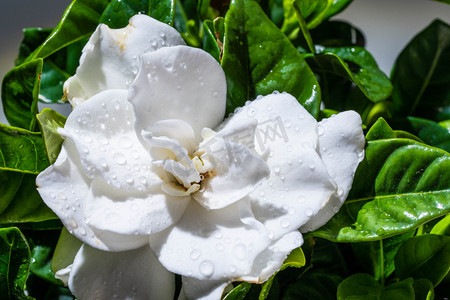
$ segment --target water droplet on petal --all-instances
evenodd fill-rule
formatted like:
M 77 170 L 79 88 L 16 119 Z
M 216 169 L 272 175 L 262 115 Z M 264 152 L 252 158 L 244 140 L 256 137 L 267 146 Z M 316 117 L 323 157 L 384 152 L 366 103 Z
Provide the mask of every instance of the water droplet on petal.
M 190 258 L 193 260 L 197 260 L 201 255 L 201 252 L 197 249 L 193 249 L 195 250 L 192 250 L 190 254 Z
M 339 211 L 339 207 L 336 206 L 332 208 L 333 212 L 336 213 Z
M 311 208 L 307 208 L 305 211 L 305 215 L 309 217 L 311 217 L 313 214 L 313 210 Z
M 116 163 L 120 165 L 122 165 L 126 163 L 126 159 L 124 155 L 121 153 L 118 153 L 114 154 L 113 158 Z
M 282 219 L 280 223 L 281 227 L 285 229 L 289 227 L 290 225 L 290 224 L 289 220 L 285 219 Z
M 63 192 L 59 192 L 58 195 L 59 199 L 62 200 L 67 200 L 67 197 Z
M 217 243 L 215 247 L 216 249 L 216 250 L 220 252 L 224 250 L 225 248 L 223 244 L 222 243 L 218 243 L 218 245 Z
M 344 191 L 340 188 L 338 188 L 337 193 L 336 191 L 337 196 L 341 197 L 344 193 Z
M 213 263 L 209 260 L 204 260 L 206 261 L 202 261 L 199 266 L 199 270 L 202 275 L 206 277 L 211 277 L 214 272 L 215 267 Z
M 128 149 L 132 147 L 132 142 L 130 138 L 126 136 L 124 136 L 119 139 L 120 146 L 125 149 Z

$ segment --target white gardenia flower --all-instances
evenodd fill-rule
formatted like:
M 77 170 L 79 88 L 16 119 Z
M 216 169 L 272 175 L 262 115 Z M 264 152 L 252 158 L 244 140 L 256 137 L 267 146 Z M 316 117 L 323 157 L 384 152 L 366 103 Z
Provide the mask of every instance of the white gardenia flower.
M 183 275 L 183 292 L 188 299 L 219 299 L 226 285 L 237 280 L 264 282 L 280 268 L 287 255 L 303 243 L 301 231 L 314 230 L 327 222 L 339 209 L 350 189 L 355 171 L 364 154 L 364 141 L 359 114 L 349 111 L 318 122 L 288 93 L 275 93 L 248 103 L 225 121 L 226 81 L 220 65 L 207 52 L 185 46 L 180 36 L 173 28 L 143 15 L 132 17 L 127 28 L 114 30 L 100 24 L 85 48 L 76 74 L 65 83 L 65 92 L 74 109 L 60 133 L 65 139 L 57 161 L 37 177 L 39 191 L 46 204 L 56 213 L 70 233 L 83 242 L 72 264 L 71 257 L 57 263 L 60 277 L 67 278 L 69 287 L 78 299 L 114 299 L 172 299 L 174 291 L 173 273 Z

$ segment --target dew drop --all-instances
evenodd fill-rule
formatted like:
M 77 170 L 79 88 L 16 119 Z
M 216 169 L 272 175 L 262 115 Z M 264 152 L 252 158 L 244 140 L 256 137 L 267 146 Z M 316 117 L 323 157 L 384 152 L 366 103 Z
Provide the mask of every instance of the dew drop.
M 192 250 L 190 254 L 190 258 L 193 260 L 197 260 L 201 255 L 201 252 L 197 249 L 193 249 L 195 250 Z
M 229 268 L 229 272 L 232 274 L 236 272 L 236 268 L 232 265 L 230 265 Z
M 302 120 L 303 119 L 305 118 L 305 114 L 303 113 L 299 113 L 298 116 L 298 118 Z
M 73 219 L 71 217 L 70 221 L 72 228 L 76 229 L 77 227 L 78 229 L 78 225 L 77 222 Z
M 215 247 L 217 251 L 222 252 L 225 248 L 223 244 L 221 243 L 217 243 Z
M 335 206 L 332 208 L 332 210 L 335 214 L 336 213 L 339 211 L 339 207 Z
M 253 117 L 256 113 L 256 111 L 254 107 L 248 107 L 246 111 L 247 111 L 247 115 L 251 117 Z
M 217 98 L 219 94 L 219 93 L 215 91 L 215 92 L 212 93 L 212 96 L 215 98 Z
M 275 173 L 279 174 L 281 170 L 280 167 L 275 167 L 274 170 Z
M 67 196 L 62 192 L 59 192 L 58 194 L 58 198 L 61 200 L 67 200 Z
M 285 219 L 281 220 L 280 224 L 282 228 L 286 229 L 287 228 L 291 225 L 290 224 L 289 220 Z
M 338 188 L 337 193 L 336 191 L 337 196 L 341 197 L 344 193 L 344 191 L 340 188 Z
M 305 210 L 305 215 L 309 217 L 311 217 L 313 214 L 313 210 L 309 208 Z
M 122 165 L 126 163 L 126 159 L 124 155 L 121 153 L 118 153 L 114 154 L 113 158 L 116 163 L 120 165 Z
M 86 235 L 86 232 L 84 228 L 83 227 L 79 227 L 79 229 L 78 230 L 81 235 L 84 236 Z
M 377 235 L 381 235 L 385 234 L 385 230 L 382 228 L 380 228 L 376 231 Z
M 204 260 L 206 261 L 202 261 L 199 266 L 199 270 L 202 275 L 208 277 L 212 276 L 212 275 L 214 272 L 215 267 L 213 263 L 209 260 Z
M 219 231 L 216 231 L 214 235 L 216 239 L 220 239 L 223 238 L 223 234 Z
M 314 170 L 315 169 L 315 165 L 314 164 L 310 164 L 309 166 L 310 170 Z

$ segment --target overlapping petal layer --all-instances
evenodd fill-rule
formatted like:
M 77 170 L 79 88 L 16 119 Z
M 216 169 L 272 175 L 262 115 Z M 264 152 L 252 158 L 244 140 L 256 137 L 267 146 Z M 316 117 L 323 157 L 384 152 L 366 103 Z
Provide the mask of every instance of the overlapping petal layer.
M 64 91 L 67 98 L 71 103 L 73 107 L 85 101 L 97 93 L 110 89 L 120 89 L 127 90 L 137 74 L 142 54 L 154 51 L 162 47 L 168 47 L 176 45 L 186 45 L 177 31 L 173 28 L 144 15 L 136 15 L 130 19 L 128 26 L 122 29 L 111 29 L 102 23 L 93 34 L 84 48 L 80 63 L 75 75 L 67 80 L 64 85 Z

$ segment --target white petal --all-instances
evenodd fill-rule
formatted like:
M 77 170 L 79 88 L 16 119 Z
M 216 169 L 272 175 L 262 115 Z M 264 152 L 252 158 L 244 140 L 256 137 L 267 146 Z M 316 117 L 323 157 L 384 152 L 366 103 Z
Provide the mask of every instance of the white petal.
M 85 243 L 87 243 L 101 249 L 107 249 L 106 245 L 99 239 L 87 224 L 84 211 L 86 206 L 86 199 L 89 191 L 90 179 L 85 176 L 80 163 L 78 154 L 74 145 L 70 140 L 65 140 L 62 145 L 61 151 L 55 163 L 42 172 L 37 177 L 36 182 L 38 186 L 38 190 L 43 200 L 55 213 L 60 219 L 69 232 Z
M 159 188 L 150 191 L 142 192 L 136 192 L 116 190 L 111 189 L 102 180 L 93 180 L 90 192 L 87 196 L 86 214 L 88 224 L 112 251 L 121 251 L 133 249 L 149 243 L 147 235 L 153 233 L 161 231 L 175 223 L 183 213 L 190 200 L 190 196 L 182 197 L 177 197 L 166 194 Z
M 171 119 L 167 120 L 163 120 L 155 122 L 144 130 L 148 132 L 151 132 L 153 136 L 159 137 L 164 136 L 176 140 L 182 147 L 186 149 L 188 153 L 192 153 L 197 145 L 195 142 L 195 137 L 194 132 L 191 126 L 187 123 L 181 120 L 177 119 Z
M 353 111 L 346 111 L 321 121 L 318 126 L 319 138 L 319 149 L 322 160 L 327 168 L 330 175 L 337 185 L 337 191 L 323 209 L 313 218 L 302 227 L 302 231 L 309 231 L 314 230 L 325 224 L 339 209 L 345 200 L 352 185 L 354 175 L 357 167 L 364 157 L 364 149 L 365 141 L 362 129 L 360 115 Z
M 144 53 L 151 52 L 163 47 L 185 44 L 179 33 L 174 28 L 145 15 L 137 15 L 131 18 L 127 27 L 120 29 L 111 29 L 102 23 L 91 36 L 89 41 L 84 48 L 80 63 L 75 75 L 68 80 L 64 85 L 64 89 L 68 99 L 73 107 L 101 91 L 109 89 L 122 89 L 126 90 L 137 74 L 139 63 L 139 56 Z
M 126 299 L 130 300 L 135 299 L 173 299 L 175 287 L 175 280 L 174 275 L 168 272 L 165 268 L 161 266 L 148 246 L 131 251 L 114 253 L 97 250 L 86 245 L 83 245 L 76 257 L 73 265 L 69 282 L 69 288 L 77 298 L 81 300 L 88 299 Z
M 130 88 L 129 100 L 134 104 L 137 116 L 136 131 L 139 132 L 157 121 L 168 119 L 180 119 L 191 125 L 198 143 L 201 139 L 200 134 L 204 127 L 214 128 L 223 120 L 226 102 L 226 84 L 224 72 L 214 58 L 204 51 L 199 49 L 183 46 L 161 48 L 154 52 L 143 55 L 142 62 L 138 75 Z
M 191 201 L 183 216 L 175 226 L 157 234 L 150 235 L 150 245 L 163 265 L 169 270 L 180 275 L 205 280 L 221 280 L 226 282 L 249 273 L 252 268 L 254 260 L 271 242 L 267 232 L 261 224 L 255 220 L 250 220 L 251 213 L 247 201 L 241 201 L 219 210 L 206 210 L 195 201 Z
M 283 263 L 291 251 L 299 247 L 303 244 L 303 239 L 301 234 L 297 231 L 293 231 L 285 235 L 275 242 L 257 257 L 253 265 L 252 272 L 246 276 L 242 277 L 243 280 L 252 282 L 256 282 L 261 283 L 267 281 L 275 272 L 279 271 Z
M 315 215 L 325 205 L 336 190 L 335 184 L 331 179 L 326 168 L 317 152 L 318 137 L 316 132 L 317 122 L 297 101 L 293 96 L 284 94 L 273 94 L 252 102 L 233 115 L 226 123 L 224 129 L 228 128 L 235 122 L 243 122 L 247 120 L 256 119 L 258 123 L 255 135 L 255 148 L 263 156 L 267 157 L 267 162 L 271 171 L 270 178 L 257 187 L 250 195 L 253 210 L 257 219 L 263 223 L 272 232 L 274 241 L 300 227 Z
M 236 141 L 236 137 L 244 136 L 251 140 L 254 138 L 255 126 L 250 126 L 253 124 L 246 123 L 241 126 L 236 124 L 216 134 L 202 142 L 199 147 L 199 152 L 206 152 L 201 156 L 202 162 L 207 162 L 213 170 L 204 175 L 205 177 L 201 184 L 201 189 L 196 193 L 192 195 L 201 205 L 208 209 L 219 209 L 231 204 L 243 198 L 255 189 L 256 186 L 269 175 L 270 171 L 267 165 L 256 153 L 252 153 L 252 149 Z
M 186 299 L 205 300 L 214 300 L 221 299 L 224 290 L 228 283 L 223 281 L 216 281 L 200 280 L 184 276 L 182 279 L 182 289 L 180 293 L 178 300 Z
M 146 190 L 162 184 L 161 180 L 155 173 L 149 152 L 143 147 L 134 130 L 134 109 L 126 99 L 127 92 L 120 90 L 109 90 L 99 93 L 87 101 L 77 106 L 69 116 L 63 130 L 59 130 L 60 134 L 74 141 L 77 147 L 85 173 L 89 178 L 100 177 L 113 187 L 126 190 Z

